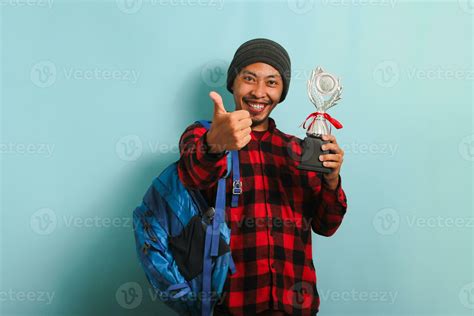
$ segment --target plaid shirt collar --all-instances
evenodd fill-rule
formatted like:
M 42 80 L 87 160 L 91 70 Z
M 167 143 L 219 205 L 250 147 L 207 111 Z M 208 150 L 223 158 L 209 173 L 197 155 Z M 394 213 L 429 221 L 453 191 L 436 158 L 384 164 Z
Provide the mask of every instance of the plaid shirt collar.
M 263 135 L 260 140 L 260 141 L 266 139 L 269 135 L 274 133 L 276 129 L 276 124 L 274 120 L 270 117 L 268 117 L 268 128 Z M 257 140 L 256 136 L 252 133 L 251 134 L 251 139 L 253 140 Z

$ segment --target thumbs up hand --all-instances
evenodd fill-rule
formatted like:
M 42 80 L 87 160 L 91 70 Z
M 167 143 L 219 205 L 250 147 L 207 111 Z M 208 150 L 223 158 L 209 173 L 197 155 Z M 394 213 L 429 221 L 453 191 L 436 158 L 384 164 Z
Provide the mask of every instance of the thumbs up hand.
M 239 150 L 248 144 L 252 138 L 250 137 L 252 121 L 249 112 L 245 110 L 239 110 L 232 112 L 227 112 L 223 104 L 222 97 L 216 92 L 212 91 L 209 95 L 214 104 L 214 112 L 211 126 L 207 134 L 207 138 L 206 140 L 210 148 L 209 153 L 218 153 L 223 152 L 226 150 Z

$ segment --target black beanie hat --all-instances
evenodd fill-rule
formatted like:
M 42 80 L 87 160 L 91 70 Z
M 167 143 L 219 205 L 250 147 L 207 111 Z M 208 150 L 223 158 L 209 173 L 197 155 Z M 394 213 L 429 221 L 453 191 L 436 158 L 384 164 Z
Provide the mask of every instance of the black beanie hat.
M 271 40 L 263 38 L 256 38 L 248 41 L 242 44 L 237 50 L 229 67 L 227 74 L 227 88 L 229 92 L 233 93 L 232 87 L 234 80 L 239 72 L 245 67 L 253 63 L 262 62 L 270 65 L 279 71 L 283 81 L 283 91 L 279 102 L 282 102 L 286 97 L 289 87 L 291 75 L 291 64 L 289 56 L 286 50 L 279 44 Z

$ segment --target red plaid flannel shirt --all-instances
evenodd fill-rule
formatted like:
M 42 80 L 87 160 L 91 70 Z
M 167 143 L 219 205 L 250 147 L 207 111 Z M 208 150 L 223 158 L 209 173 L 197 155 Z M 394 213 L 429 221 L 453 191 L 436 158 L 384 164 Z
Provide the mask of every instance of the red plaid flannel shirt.
M 240 169 L 243 193 L 239 196 L 238 208 L 230 208 L 232 192 L 232 175 L 226 179 L 226 223 L 231 229 L 230 247 L 236 266 L 236 274 L 227 276 L 223 296 L 218 308 L 229 314 L 239 316 L 247 316 L 271 309 L 283 311 L 290 315 L 313 315 L 318 312 L 320 301 L 316 286 L 316 274 L 312 258 L 311 231 L 324 236 L 332 236 L 340 225 L 346 210 L 346 197 L 341 185 L 341 178 L 335 191 L 326 188 L 319 173 L 297 169 L 302 150 L 302 140 L 294 136 L 286 134 L 277 129 L 274 120 L 269 117 L 269 127 L 259 141 L 253 133 L 251 141 L 239 151 Z M 204 127 L 195 123 L 187 128 L 180 139 L 180 159 L 178 165 L 179 176 L 186 187 L 199 189 L 210 204 L 214 206 L 218 179 L 226 174 L 227 161 L 224 155 L 205 153 L 205 141 L 206 131 Z

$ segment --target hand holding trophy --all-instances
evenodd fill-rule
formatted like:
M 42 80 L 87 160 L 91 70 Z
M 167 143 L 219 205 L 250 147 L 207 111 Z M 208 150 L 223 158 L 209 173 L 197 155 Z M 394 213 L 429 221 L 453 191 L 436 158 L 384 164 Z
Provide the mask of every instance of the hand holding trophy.
M 312 73 L 307 85 L 308 91 L 308 95 L 311 101 L 315 106 L 317 111 L 309 115 L 302 124 L 304 129 L 306 124 L 310 120 L 307 130 L 306 137 L 303 142 L 303 150 L 301 162 L 298 168 L 306 170 L 317 171 L 323 173 L 330 173 L 332 168 L 324 167 L 322 161 L 318 160 L 320 155 L 328 154 L 329 150 L 323 151 L 321 146 L 329 141 L 322 141 L 322 135 L 326 135 L 331 134 L 331 129 L 328 121 L 337 129 L 342 128 L 342 124 L 325 112 L 337 103 L 341 99 L 342 87 L 340 83 L 340 79 L 324 71 L 321 67 L 317 67 Z

